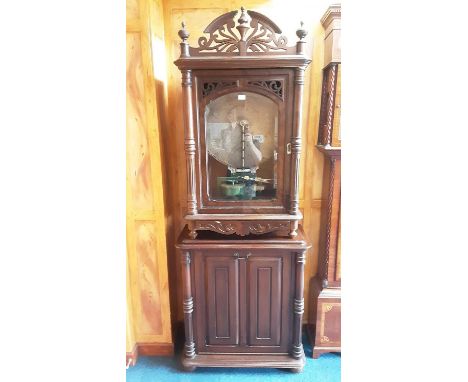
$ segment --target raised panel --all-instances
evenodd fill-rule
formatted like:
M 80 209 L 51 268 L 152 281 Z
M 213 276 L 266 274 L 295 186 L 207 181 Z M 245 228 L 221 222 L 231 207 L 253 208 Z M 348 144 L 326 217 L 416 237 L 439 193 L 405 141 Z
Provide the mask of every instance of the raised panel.
M 248 321 L 248 345 L 260 345 L 279 346 L 281 338 L 281 307 L 282 273 L 282 257 L 255 257 L 250 257 L 247 263 L 249 291 L 248 295 L 250 315 Z
M 206 299 L 206 345 L 237 345 L 239 342 L 239 312 L 238 301 L 239 279 L 238 262 L 234 257 L 230 256 L 204 256 L 205 280 L 204 288 Z
M 211 294 L 214 298 L 211 305 L 211 298 L 208 307 L 212 316 L 214 315 L 213 320 L 215 324 L 214 333 L 215 338 L 231 338 L 230 323 L 230 317 L 229 313 L 230 309 L 229 304 L 229 285 L 229 266 L 223 266 L 214 268 L 214 280 L 213 287 L 208 290 L 215 292 Z

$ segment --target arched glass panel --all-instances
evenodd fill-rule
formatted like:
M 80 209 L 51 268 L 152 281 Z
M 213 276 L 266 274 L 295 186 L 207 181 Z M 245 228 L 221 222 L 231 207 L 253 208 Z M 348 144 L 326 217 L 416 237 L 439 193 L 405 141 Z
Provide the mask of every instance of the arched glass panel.
M 271 200 L 276 199 L 277 180 L 278 138 L 278 105 L 267 97 L 251 92 L 233 92 L 213 100 L 206 106 L 205 115 L 205 122 L 207 157 L 207 168 L 208 196 L 210 200 L 230 200 L 234 201 L 257 200 Z

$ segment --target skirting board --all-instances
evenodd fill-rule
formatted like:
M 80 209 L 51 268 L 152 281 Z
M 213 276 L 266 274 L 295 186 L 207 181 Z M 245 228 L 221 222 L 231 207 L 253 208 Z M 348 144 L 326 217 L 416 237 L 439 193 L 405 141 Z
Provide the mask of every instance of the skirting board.
M 174 343 L 136 343 L 132 351 L 126 353 L 126 364 L 128 365 L 130 360 L 130 366 L 135 366 L 139 355 L 152 356 L 174 356 Z
M 130 366 L 135 366 L 138 358 L 138 348 L 137 344 L 135 344 L 131 352 L 127 352 L 126 355 L 126 362 L 127 368 Z

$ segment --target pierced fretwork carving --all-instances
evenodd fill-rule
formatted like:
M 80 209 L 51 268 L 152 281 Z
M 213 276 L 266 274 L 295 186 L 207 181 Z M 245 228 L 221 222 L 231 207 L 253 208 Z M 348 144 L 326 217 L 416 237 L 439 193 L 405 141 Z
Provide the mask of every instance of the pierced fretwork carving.
M 261 87 L 262 88 L 266 90 L 271 92 L 283 100 L 283 81 L 277 80 L 271 80 L 269 81 L 250 81 L 249 80 L 248 85 Z
M 255 53 L 275 51 L 288 51 L 287 38 L 281 34 L 281 29 L 271 20 L 262 14 L 252 11 L 246 11 L 242 6 L 240 16 L 237 21 L 237 27 L 234 18 L 238 11 L 232 11 L 220 16 L 207 26 L 203 32 L 210 35 L 207 37 L 200 37 L 198 41 L 198 47 L 189 49 L 191 53 L 207 52 L 214 51 L 218 53 L 237 53 L 244 56 L 248 52 Z
M 231 87 L 235 87 L 237 85 L 237 81 L 227 81 L 229 82 L 224 81 L 221 81 L 217 82 L 207 82 L 203 83 L 202 94 L 203 98 L 204 97 L 208 96 L 211 92 L 225 88 Z

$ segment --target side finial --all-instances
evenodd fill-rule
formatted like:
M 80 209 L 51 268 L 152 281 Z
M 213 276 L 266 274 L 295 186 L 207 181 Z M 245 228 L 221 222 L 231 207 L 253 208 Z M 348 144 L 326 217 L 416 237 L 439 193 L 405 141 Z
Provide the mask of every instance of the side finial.
M 179 30 L 178 34 L 179 36 L 182 40 L 185 43 L 190 35 L 186 28 L 186 25 L 184 21 L 183 20 L 181 24 L 182 28 Z
M 304 24 L 302 20 L 300 23 L 300 27 L 301 28 L 297 29 L 296 34 L 299 38 L 300 40 L 304 39 L 307 35 L 308 33 L 306 29 L 304 29 Z

